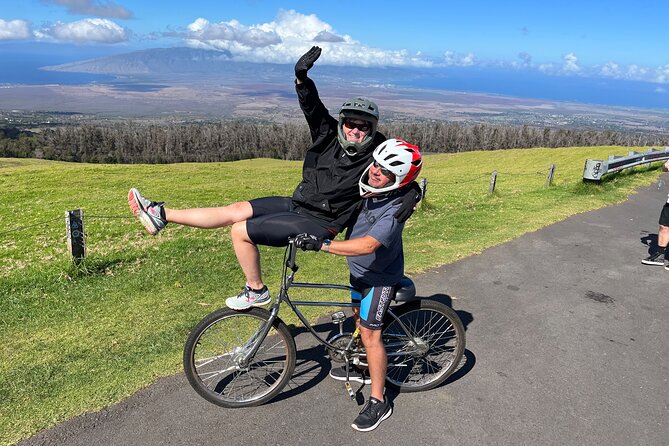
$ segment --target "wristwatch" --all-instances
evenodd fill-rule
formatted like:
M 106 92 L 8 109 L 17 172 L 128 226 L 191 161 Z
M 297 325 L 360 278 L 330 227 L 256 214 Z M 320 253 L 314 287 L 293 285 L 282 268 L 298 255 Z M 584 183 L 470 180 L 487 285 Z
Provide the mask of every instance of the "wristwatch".
M 324 240 L 323 241 L 323 249 L 325 252 L 329 252 L 331 241 L 330 239 L 326 239 Z

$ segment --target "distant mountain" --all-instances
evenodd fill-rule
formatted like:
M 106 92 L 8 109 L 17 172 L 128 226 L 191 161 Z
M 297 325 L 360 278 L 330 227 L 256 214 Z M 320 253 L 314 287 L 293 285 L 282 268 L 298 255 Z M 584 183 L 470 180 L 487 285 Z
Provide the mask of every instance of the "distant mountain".
M 211 73 L 231 64 L 238 64 L 231 61 L 230 52 L 188 48 L 161 48 L 138 51 L 107 57 L 51 66 L 41 67 L 46 71 L 80 72 L 101 74 L 122 75 L 163 74 Z
M 237 78 L 243 78 L 249 81 L 277 76 L 278 79 L 284 80 L 293 76 L 293 64 L 239 62 L 233 60 L 229 52 L 182 47 L 149 49 L 106 57 L 50 66 L 41 67 L 41 70 L 112 75 L 119 76 L 141 76 L 154 75 L 160 77 L 175 75 L 197 78 L 210 75 L 219 76 L 223 74 Z M 381 83 L 423 76 L 407 68 L 380 68 L 331 66 L 320 64 L 313 69 L 318 73 L 318 79 L 324 81 L 345 79 L 349 82 L 359 80 L 369 83 Z

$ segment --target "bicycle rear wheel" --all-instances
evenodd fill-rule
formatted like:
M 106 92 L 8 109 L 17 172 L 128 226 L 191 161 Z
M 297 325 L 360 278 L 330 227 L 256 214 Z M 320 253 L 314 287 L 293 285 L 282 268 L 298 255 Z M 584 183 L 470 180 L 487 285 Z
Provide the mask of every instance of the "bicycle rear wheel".
M 256 308 L 241 312 L 225 308 L 211 313 L 199 322 L 191 332 L 185 345 L 183 361 L 185 373 L 190 384 L 205 399 L 222 407 L 233 408 L 261 405 L 278 395 L 289 381 L 294 370 L 296 359 L 296 351 L 294 339 L 285 324 L 279 319 L 275 320 L 269 332 L 260 345 L 255 355 L 245 364 L 242 357 L 252 348 L 261 329 L 266 326 L 270 315 L 267 310 Z
M 442 383 L 457 369 L 463 356 L 465 344 L 465 332 L 461 321 L 453 309 L 441 303 L 430 300 L 420 300 L 408 303 L 398 308 L 395 314 L 401 323 L 389 316 L 385 322 L 382 336 L 388 357 L 387 375 L 386 380 L 387 384 L 403 392 L 414 392 L 432 389 Z

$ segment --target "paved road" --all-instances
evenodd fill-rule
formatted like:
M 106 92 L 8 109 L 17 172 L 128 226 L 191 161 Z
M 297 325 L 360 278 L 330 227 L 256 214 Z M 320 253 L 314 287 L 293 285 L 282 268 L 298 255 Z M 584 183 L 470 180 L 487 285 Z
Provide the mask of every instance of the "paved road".
M 639 263 L 648 251 L 648 243 L 656 242 L 657 220 L 666 192 L 655 186 L 642 189 L 623 204 L 576 216 L 453 264 L 429 272 L 416 278 L 419 294 L 448 301 L 459 312 L 467 328 L 467 363 L 446 385 L 426 393 L 394 395 L 394 414 L 375 431 L 362 435 L 349 427 L 359 408 L 346 395 L 341 384 L 326 377 L 329 366 L 302 337 L 298 371 L 290 389 L 272 403 L 257 408 L 226 410 L 205 402 L 191 390 L 182 374 L 163 380 L 123 402 L 98 413 L 84 415 L 24 441 L 25 445 L 321 445 L 338 444 L 400 445 L 411 444 L 466 445 L 666 445 L 669 439 L 669 271 Z

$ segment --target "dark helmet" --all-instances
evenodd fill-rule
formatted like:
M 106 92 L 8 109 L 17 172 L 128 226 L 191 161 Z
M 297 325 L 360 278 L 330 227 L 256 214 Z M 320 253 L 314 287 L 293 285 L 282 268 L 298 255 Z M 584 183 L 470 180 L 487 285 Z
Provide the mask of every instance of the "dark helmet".
M 348 100 L 343 104 L 339 112 L 338 133 L 338 139 L 347 155 L 354 156 L 364 151 L 371 145 L 376 133 L 379 117 L 378 107 L 373 101 L 363 98 L 356 97 Z M 345 119 L 347 118 L 364 120 L 370 122 L 372 128 L 361 143 L 356 143 L 347 141 L 342 128 Z

